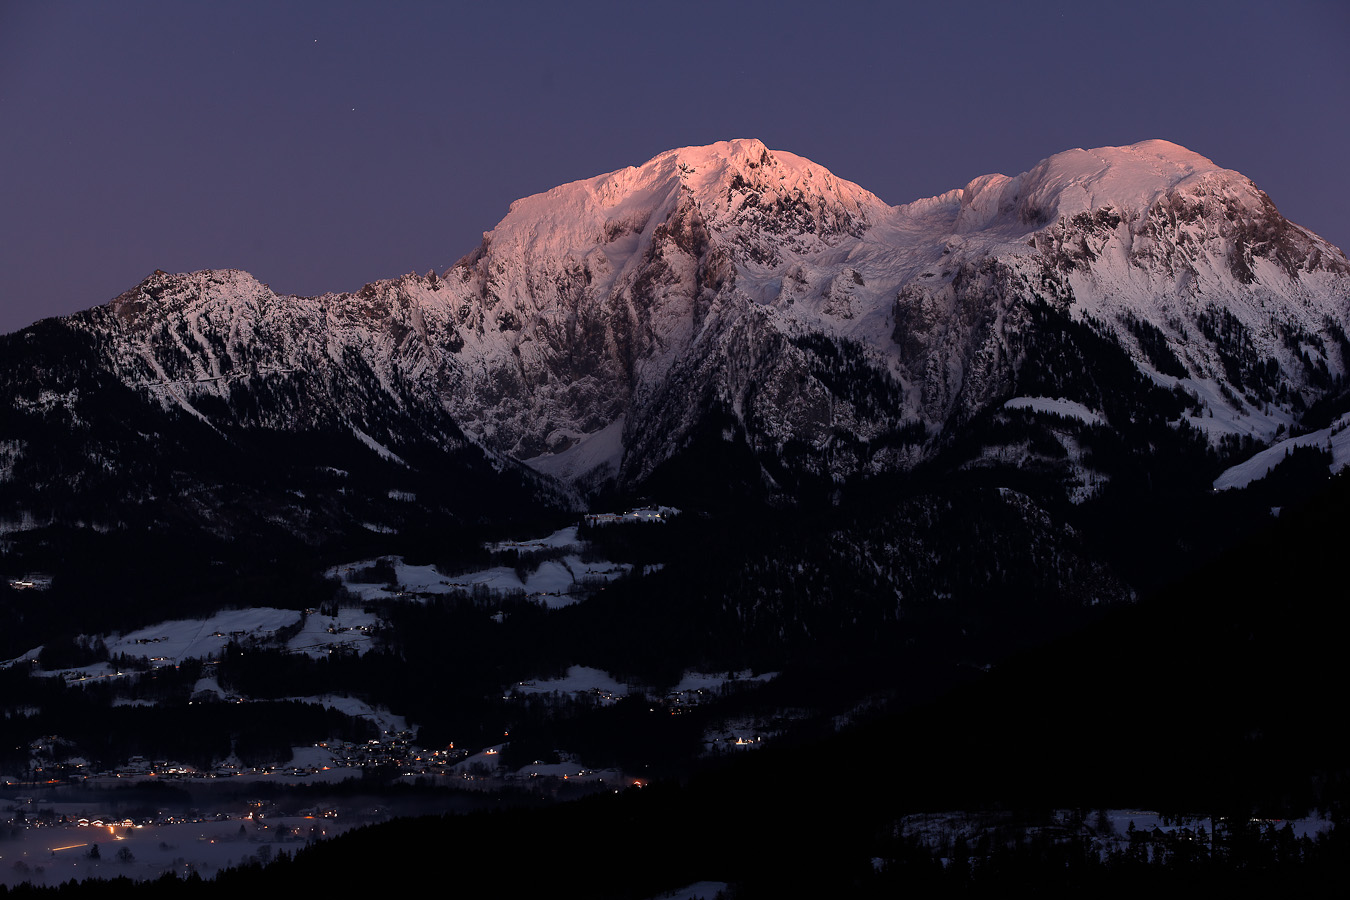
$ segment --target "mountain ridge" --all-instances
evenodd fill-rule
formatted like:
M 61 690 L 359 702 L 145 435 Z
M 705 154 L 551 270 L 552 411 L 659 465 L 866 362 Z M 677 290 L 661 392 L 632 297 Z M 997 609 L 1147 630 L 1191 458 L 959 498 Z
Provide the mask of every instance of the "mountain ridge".
M 1165 140 L 1055 154 L 1018 176 L 987 175 L 935 197 L 893 207 L 808 159 L 744 139 L 667 151 L 646 162 L 519 199 L 475 251 L 444 272 L 374 282 L 355 292 L 306 298 L 278 294 L 239 269 L 153 275 L 107 304 L 51 324 L 90 335 L 103 368 L 155 406 L 179 410 L 215 431 L 327 429 L 345 434 L 395 466 L 424 450 L 478 453 L 499 472 L 521 460 L 584 491 L 608 484 L 634 488 L 702 440 L 740 443 L 759 469 L 742 475 L 773 493 L 900 470 L 949 452 L 960 430 L 982 417 L 1035 417 L 1044 404 L 1004 408 L 1005 401 L 1043 395 L 1083 405 L 1094 422 L 1054 438 L 1062 450 L 1027 459 L 1058 468 L 1066 496 L 1091 496 L 1090 427 L 1127 431 L 1146 405 L 1169 407 L 1168 421 L 1200 431 L 1215 449 L 1241 439 L 1264 443 L 1297 427 L 1302 411 L 1340 389 L 1350 362 L 1350 267 L 1341 251 L 1281 217 L 1269 198 L 1244 177 Z M 981 466 L 1014 453 L 985 447 L 961 466 Z M 1124 391 L 1137 406 L 1106 415 L 1107 394 Z M 44 405 L 19 396 L 15 408 L 40 414 Z M 1122 361 L 1107 378 L 1103 352 Z

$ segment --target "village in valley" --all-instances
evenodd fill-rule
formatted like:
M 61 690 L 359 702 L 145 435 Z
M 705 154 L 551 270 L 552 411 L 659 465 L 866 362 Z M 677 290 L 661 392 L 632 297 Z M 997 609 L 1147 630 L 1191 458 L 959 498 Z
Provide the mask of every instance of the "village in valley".
M 539 539 L 493 541 L 483 549 L 504 564 L 447 574 L 435 566 L 386 557 L 335 566 L 326 573 L 345 599 L 306 609 L 259 607 L 222 609 L 201 618 L 165 621 L 120 633 L 81 636 L 74 642 L 79 664 L 53 665 L 60 657 L 42 646 L 0 664 L 0 673 L 23 674 L 35 684 L 49 679 L 118 707 L 154 709 L 159 703 L 144 686 L 157 681 L 180 682 L 186 706 L 213 714 L 283 702 L 320 707 L 372 735 L 360 740 L 335 736 L 290 748 L 289 757 L 260 762 L 233 752 L 208 764 L 172 759 L 172 754 L 138 753 L 96 764 L 75 739 L 58 734 L 37 735 L 22 749 L 25 762 L 0 772 L 0 884 L 131 874 L 145 878 L 164 871 L 211 871 L 397 813 L 403 805 L 369 801 L 384 792 L 484 799 L 543 794 L 567 796 L 640 787 L 649 775 L 617 766 L 594 767 L 564 747 L 524 761 L 510 752 L 512 735 L 504 729 L 492 743 L 445 741 L 427 745 L 416 722 L 350 693 L 304 694 L 279 698 L 253 698 L 224 673 L 230 661 L 252 653 L 309 660 L 311 664 L 356 660 L 383 647 L 393 606 L 474 600 L 486 620 L 499 626 L 522 609 L 560 610 L 633 573 L 634 565 L 597 558 L 577 530 L 631 526 L 656 529 L 680 514 L 671 507 L 645 507 L 618 514 L 594 514 Z M 775 672 L 686 672 L 676 683 L 659 688 L 620 679 L 599 667 L 573 663 L 550 677 L 528 677 L 501 686 L 496 709 L 600 709 L 639 704 L 653 716 L 684 718 L 723 698 L 768 684 Z M 716 755 L 760 748 L 786 725 L 791 713 L 760 717 L 743 711 L 710 719 L 702 732 L 703 755 Z M 52 587 L 46 575 L 30 574 L 10 581 L 15 589 L 42 592 Z M 3 711 L 7 718 L 35 715 L 39 706 L 12 699 Z M 660 571 L 660 564 L 643 563 L 642 574 Z

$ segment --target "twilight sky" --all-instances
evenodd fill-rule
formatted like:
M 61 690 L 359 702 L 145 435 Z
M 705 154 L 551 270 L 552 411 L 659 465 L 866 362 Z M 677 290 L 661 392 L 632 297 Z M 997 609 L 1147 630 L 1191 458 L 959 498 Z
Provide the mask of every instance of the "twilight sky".
M 1343 211 L 1350 182 L 1350 5 L 1338 0 L 1089 3 L 1042 0 L 904 2 L 482 2 L 249 2 L 0 0 L 0 332 L 105 302 L 153 272 L 241 267 L 285 294 L 354 290 L 375 279 L 445 268 L 473 248 L 516 198 L 646 160 L 665 149 L 745 136 L 805 156 L 895 204 L 937 194 L 992 171 L 1015 175 L 1055 152 L 1164 137 L 1251 177 L 1289 218 L 1350 250 L 1350 223 Z

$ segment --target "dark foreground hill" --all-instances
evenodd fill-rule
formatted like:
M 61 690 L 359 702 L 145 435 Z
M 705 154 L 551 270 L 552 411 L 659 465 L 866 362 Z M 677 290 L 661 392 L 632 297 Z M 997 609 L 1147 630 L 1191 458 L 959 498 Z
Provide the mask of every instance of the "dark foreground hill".
M 1116 610 L 1082 632 L 1011 660 L 934 701 L 892 710 L 845 731 L 764 750 L 676 779 L 552 806 L 403 820 L 352 832 L 272 864 L 224 873 L 214 883 L 167 881 L 135 888 L 142 893 L 382 890 L 392 881 L 451 880 L 484 873 L 503 893 L 570 897 L 643 897 L 700 880 L 727 881 L 740 897 L 800 896 L 817 893 L 882 896 L 915 889 L 981 895 L 1018 886 L 1113 896 L 1162 887 L 1292 890 L 1306 896 L 1332 896 L 1347 874 L 1343 827 L 1315 840 L 1296 840 L 1258 821 L 1323 811 L 1339 824 L 1346 812 L 1350 749 L 1337 721 L 1344 676 L 1340 651 L 1349 615 L 1327 587 L 1328 567 L 1347 535 L 1343 520 L 1350 484 L 1341 477 L 1303 506 L 1285 512 L 1256 538 L 1131 608 Z M 916 812 L 996 809 L 1041 823 L 1050 809 L 1076 810 L 1083 818 L 1105 808 L 1149 808 L 1196 819 L 1205 841 L 1194 845 L 1140 842 L 1105 855 L 1065 834 L 1037 830 L 1007 847 L 965 847 L 971 858 L 942 862 L 896 836 L 899 817 Z M 131 887 L 114 883 L 61 891 L 83 895 L 118 893 Z

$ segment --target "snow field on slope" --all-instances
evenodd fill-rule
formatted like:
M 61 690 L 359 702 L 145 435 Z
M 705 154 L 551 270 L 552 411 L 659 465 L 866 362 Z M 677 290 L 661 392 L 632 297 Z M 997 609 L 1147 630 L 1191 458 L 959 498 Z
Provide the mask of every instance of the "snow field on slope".
M 155 880 L 168 871 L 182 875 L 189 868 L 205 878 L 212 878 L 219 870 L 238 864 L 264 846 L 274 853 L 283 850 L 294 853 L 317 820 L 299 816 L 267 818 L 266 825 L 234 819 L 116 828 L 112 835 L 107 827 L 22 828 L 6 844 L 0 867 L 0 885 L 15 886 L 25 882 L 53 887 L 92 878 L 109 879 Z M 364 823 L 357 819 L 344 820 L 324 819 L 321 826 L 328 838 Z M 42 802 L 73 818 L 86 814 L 88 804 Z M 302 838 L 278 842 L 267 826 L 285 825 Z M 87 856 L 92 843 L 100 846 L 100 859 L 94 860 Z M 134 859 L 125 863 L 116 856 L 125 847 Z M 241 825 L 245 827 L 245 837 L 238 836 Z M 24 861 L 27 871 L 14 864 Z
M 521 591 L 553 609 L 579 602 L 581 598 L 573 593 L 587 580 L 612 581 L 628 573 L 632 566 L 603 561 L 584 562 L 579 555 L 570 554 L 559 560 L 546 560 L 522 581 L 513 567 L 501 566 L 454 576 L 444 576 L 432 566 L 417 566 L 406 564 L 399 556 L 392 559 L 397 578 L 397 589 L 391 590 L 388 585 L 347 583 L 343 586 L 352 594 L 366 601 L 383 601 L 407 598 L 411 595 L 443 595 L 471 593 L 476 588 L 498 593 Z M 376 561 L 352 564 L 350 568 L 358 568 Z
M 265 640 L 279 630 L 293 625 L 301 619 L 300 611 L 269 608 L 251 608 L 223 611 L 204 619 L 167 621 L 122 635 L 105 638 L 106 649 L 114 656 L 121 654 L 151 660 L 162 658 L 168 664 L 192 658 L 206 659 L 219 656 L 230 640 L 248 639 Z
M 146 660 L 157 666 L 172 666 L 189 659 L 218 659 L 230 640 L 274 644 L 277 631 L 298 624 L 303 614 L 298 611 L 266 608 L 223 611 L 207 618 L 192 620 L 171 620 L 125 634 L 100 636 L 112 656 L 124 655 Z M 340 647 L 360 655 L 374 645 L 370 631 L 380 624 L 377 615 L 358 609 L 342 608 L 334 616 L 307 614 L 302 629 L 287 641 L 285 649 L 319 659 L 326 658 L 331 650 Z M 337 710 L 348 716 L 370 720 L 384 731 L 407 730 L 406 720 L 354 698 L 336 695 L 287 698 Z M 110 662 L 100 662 L 86 666 L 52 671 L 73 685 L 91 683 L 104 678 L 138 678 L 139 672 L 121 672 Z M 207 692 L 224 702 L 228 694 L 214 675 L 205 675 L 193 685 L 192 694 Z M 114 699 L 113 706 L 137 705 L 154 706 L 154 701 Z M 20 659 L 36 659 L 42 648 L 35 648 Z
M 370 638 L 362 629 L 379 625 L 376 615 L 357 609 L 341 609 L 336 616 L 313 614 L 306 616 L 299 611 L 269 608 L 251 608 L 223 611 L 203 619 L 166 621 L 122 635 L 113 635 L 102 638 L 112 656 L 124 655 L 170 665 L 191 658 L 208 659 L 218 657 L 230 640 L 267 642 L 280 630 L 293 626 L 305 617 L 302 630 L 287 642 L 287 649 L 321 658 L 334 646 L 345 646 L 359 653 L 369 648 Z
M 313 696 L 287 698 L 295 701 L 314 704 L 335 710 L 351 718 L 367 719 L 377 726 L 382 733 L 406 731 L 409 727 L 405 718 L 381 707 L 374 707 L 360 699 L 344 695 L 334 694 L 325 694 Z
M 713 881 L 699 881 L 686 886 L 680 889 L 663 893 L 655 896 L 650 900 L 704 900 L 724 895 L 729 885 L 727 882 Z
M 1028 410 L 1033 412 L 1057 415 L 1077 420 L 1089 425 L 1107 425 L 1105 417 L 1081 403 L 1061 398 L 1033 397 L 1016 397 L 1008 400 L 1003 404 L 1005 409 Z
M 207 691 L 221 701 L 227 699 L 227 695 L 219 683 L 217 677 L 212 675 L 199 678 L 195 683 L 192 690 L 192 696 L 195 698 L 200 694 Z
M 618 697 L 629 696 L 630 686 L 618 681 L 603 670 L 586 666 L 574 665 L 569 667 L 566 674 L 557 678 L 539 681 L 519 682 L 508 687 L 509 693 L 522 694 L 549 694 L 555 692 L 569 694 L 596 693 Z
M 719 692 L 725 685 L 734 684 L 745 685 L 766 683 L 776 677 L 777 673 L 762 673 L 754 676 L 749 670 L 730 673 L 701 673 L 687 670 L 677 685 L 664 692 L 648 692 L 641 686 L 623 683 L 601 669 L 572 664 L 565 675 L 552 679 L 517 683 L 508 687 L 509 694 L 574 694 L 595 693 L 612 702 L 621 697 L 642 693 L 654 699 L 679 697 L 696 694 L 700 691 L 711 693 Z
M 579 552 L 583 543 L 577 538 L 578 526 L 568 526 L 542 538 L 522 541 L 501 541 L 485 545 L 486 549 L 495 552 L 517 551 L 532 552 L 574 549 L 578 551 L 556 559 L 545 560 L 522 580 L 514 566 L 500 566 L 452 576 L 443 575 L 432 565 L 410 565 L 400 557 L 390 558 L 396 574 L 396 585 L 349 582 L 345 579 L 380 560 L 366 560 L 335 567 L 327 572 L 328 576 L 343 578 L 345 590 L 365 601 L 385 601 L 419 595 L 444 595 L 469 593 L 476 589 L 500 593 L 521 591 L 551 608 L 566 606 L 581 600 L 574 593 L 587 582 L 616 580 L 631 571 L 631 565 L 606 561 L 585 562 Z
M 381 624 L 377 614 L 359 609 L 339 608 L 335 616 L 311 614 L 306 617 L 302 630 L 287 642 L 287 649 L 293 652 L 301 652 L 315 659 L 326 658 L 330 650 L 341 648 L 352 651 L 359 655 L 371 649 L 373 638 L 370 632 Z
M 1241 489 L 1263 478 L 1281 462 L 1291 450 L 1297 447 L 1318 447 L 1330 450 L 1332 459 L 1328 474 L 1338 472 L 1350 464 L 1350 414 L 1340 418 L 1328 428 L 1295 437 L 1285 439 L 1256 454 L 1249 459 L 1225 470 L 1213 483 L 1214 490 Z
M 543 538 L 530 540 L 520 541 L 507 540 L 485 544 L 485 548 L 494 552 L 501 552 L 509 550 L 532 550 L 561 549 L 577 547 L 580 543 L 578 536 L 578 526 L 567 526 Z
M 559 778 L 582 784 L 607 784 L 627 786 L 633 782 L 619 770 L 611 768 L 598 770 L 586 769 L 567 754 L 562 754 L 564 761 L 554 764 L 534 762 L 508 774 L 501 769 L 501 752 L 507 745 L 503 743 L 488 747 L 447 768 L 447 773 L 458 775 L 467 779 L 474 776 L 490 778 L 481 785 L 489 790 L 501 783 L 491 776 L 503 775 L 507 778 L 520 780 L 541 777 Z M 474 787 L 471 783 L 460 786 Z
M 600 469 L 606 469 L 617 472 L 624 450 L 622 439 L 625 418 L 621 416 L 613 422 L 592 434 L 575 436 L 577 443 L 559 453 L 540 455 L 522 462 L 539 473 L 566 480 L 574 480 Z

